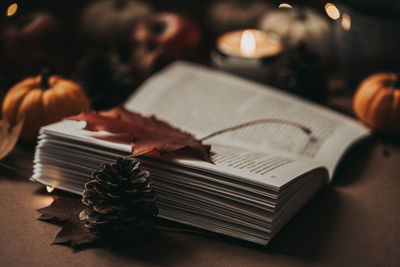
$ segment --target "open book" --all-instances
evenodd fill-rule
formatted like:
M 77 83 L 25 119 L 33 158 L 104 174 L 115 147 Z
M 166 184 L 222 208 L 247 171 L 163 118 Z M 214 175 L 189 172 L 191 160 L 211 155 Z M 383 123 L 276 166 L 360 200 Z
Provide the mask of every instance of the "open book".
M 152 174 L 158 198 L 157 204 L 160 217 L 265 245 L 303 205 L 325 184 L 329 183 L 340 158 L 351 145 L 370 134 L 369 130 L 352 119 L 302 99 L 254 82 L 190 63 L 176 62 L 149 79 L 125 102 L 125 108 L 146 115 L 152 115 L 200 138 L 225 128 L 260 119 L 281 119 L 298 123 L 312 131 L 308 134 L 291 125 L 275 123 L 258 124 L 218 135 L 206 141 L 212 148 L 214 164 L 198 160 L 182 159 L 169 160 L 160 158 L 142 156 L 138 158 Z M 103 162 L 113 162 L 115 158 L 130 154 L 131 146 L 101 140 L 94 138 L 95 133 L 84 130 L 86 122 L 63 121 L 42 128 L 35 155 L 33 179 L 44 184 L 79 194 L 83 191 L 84 183 L 90 180 L 90 173 Z

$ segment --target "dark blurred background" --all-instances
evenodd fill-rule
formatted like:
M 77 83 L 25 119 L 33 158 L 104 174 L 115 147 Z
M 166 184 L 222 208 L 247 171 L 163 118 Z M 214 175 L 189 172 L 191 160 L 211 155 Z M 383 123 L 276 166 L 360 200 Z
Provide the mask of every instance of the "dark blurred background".
M 310 99 L 315 101 L 324 102 L 330 94 L 351 94 L 362 79 L 374 72 L 400 70 L 400 54 L 398 50 L 400 39 L 398 32 L 400 25 L 400 1 L 364 1 L 358 0 L 324 1 L 313 0 L 297 1 L 214 1 L 207 0 L 189 1 L 180 0 L 162 1 L 142 1 L 150 10 L 146 16 L 153 16 L 159 12 L 166 11 L 183 14 L 198 26 L 201 38 L 196 50 L 187 55 L 177 55 L 172 58 L 162 57 L 136 61 L 141 55 L 137 43 L 132 42 L 132 31 L 108 38 L 107 31 L 112 33 L 114 29 L 102 29 L 97 22 L 106 17 L 109 21 L 103 22 L 111 27 L 119 11 L 105 8 L 97 12 L 98 19 L 84 19 L 85 15 L 92 6 L 105 0 L 93 1 L 72 0 L 58 1 L 42 0 L 30 1 L 2 0 L 0 7 L 0 73 L 1 97 L 16 82 L 27 76 L 38 74 L 43 67 L 49 67 L 53 73 L 60 74 L 81 83 L 91 98 L 99 98 L 94 100 L 94 108 L 106 108 L 119 103 L 137 86 L 147 77 L 173 60 L 182 58 L 210 65 L 210 53 L 215 47 L 216 40 L 223 32 L 247 28 L 262 28 L 267 31 L 280 31 L 280 27 L 292 27 L 303 24 L 305 30 L 298 39 L 293 31 L 287 30 L 280 34 L 285 45 L 283 53 L 275 61 L 271 68 L 275 70 L 271 77 L 266 78 L 264 82 Z M 38 13 L 50 14 L 51 18 L 35 33 L 23 27 L 30 24 Z M 290 20 L 278 13 L 283 10 L 278 8 L 281 3 L 290 4 L 293 8 Z M 16 13 L 7 17 L 8 8 L 15 3 L 19 4 Z M 272 26 L 262 26 L 261 19 L 268 25 L 268 18 L 276 16 L 277 20 Z M 120 93 L 111 100 L 111 88 L 118 88 Z M 134 1 L 107 0 L 123 6 L 122 2 L 138 2 Z M 312 14 L 304 19 L 304 10 L 312 10 Z M 256 2 L 258 8 L 250 8 Z M 101 104 L 105 99 L 109 100 L 107 104 Z

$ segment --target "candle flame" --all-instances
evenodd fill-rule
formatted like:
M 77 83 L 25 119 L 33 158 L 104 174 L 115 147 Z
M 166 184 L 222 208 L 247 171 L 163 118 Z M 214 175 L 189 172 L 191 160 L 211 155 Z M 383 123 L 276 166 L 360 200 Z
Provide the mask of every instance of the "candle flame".
M 6 16 L 10 17 L 14 15 L 17 12 L 18 8 L 18 4 L 16 3 L 11 4 L 9 7 L 8 7 L 6 12 Z
M 49 193 L 53 192 L 55 188 L 51 186 L 47 185 L 46 188 L 47 192 Z
M 325 10 L 327 14 L 331 19 L 335 20 L 339 19 L 340 15 L 340 11 L 339 10 L 335 5 L 331 3 L 327 3 L 325 6 Z
M 343 13 L 341 25 L 342 25 L 342 27 L 345 31 L 349 31 L 351 28 L 351 19 L 350 15 L 346 14 L 348 13 Z
M 256 48 L 256 43 L 255 34 L 250 30 L 245 30 L 242 34 L 240 44 L 240 51 L 245 55 L 249 56 L 253 54 L 255 52 Z

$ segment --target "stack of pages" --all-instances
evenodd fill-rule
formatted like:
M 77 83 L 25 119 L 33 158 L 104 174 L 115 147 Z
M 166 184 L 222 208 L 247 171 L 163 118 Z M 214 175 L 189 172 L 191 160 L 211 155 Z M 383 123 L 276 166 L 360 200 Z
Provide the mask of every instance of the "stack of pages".
M 159 217 L 265 245 L 288 221 L 323 185 L 328 183 L 337 164 L 341 157 L 351 145 L 369 135 L 369 131 L 356 121 L 317 105 L 268 87 L 221 72 L 185 62 L 177 62 L 149 79 L 124 103 L 126 109 L 148 116 L 152 115 L 200 138 L 223 129 L 256 120 L 272 118 L 296 122 L 312 130 L 309 134 L 291 125 L 275 123 L 258 124 L 216 136 L 206 141 L 212 148 L 214 164 L 198 160 L 186 159 L 167 159 L 143 156 L 138 157 L 143 167 L 151 172 L 158 198 Z M 97 139 L 105 132 L 92 132 L 84 130 L 86 121 L 62 121 L 42 128 L 35 155 L 33 179 L 41 183 L 81 195 L 85 183 L 90 180 L 91 171 L 99 168 L 100 163 L 110 163 L 131 153 L 131 146 Z

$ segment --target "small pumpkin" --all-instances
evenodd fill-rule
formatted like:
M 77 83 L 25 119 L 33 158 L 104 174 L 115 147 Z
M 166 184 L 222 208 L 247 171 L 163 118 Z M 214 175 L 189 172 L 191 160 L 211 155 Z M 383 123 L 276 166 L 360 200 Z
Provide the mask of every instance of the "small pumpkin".
M 353 107 L 356 114 L 365 124 L 376 130 L 394 134 L 400 134 L 400 75 L 396 75 L 395 73 L 378 73 L 372 75 L 361 82 L 355 94 L 353 102 Z
M 65 117 L 77 114 L 83 111 L 88 110 L 90 106 L 88 98 L 79 85 L 74 82 L 55 75 L 51 77 L 47 71 L 43 71 L 42 74 L 35 77 L 29 77 L 14 85 L 7 93 L 3 101 L 2 110 L 3 116 L 8 120 L 11 125 L 15 125 L 24 119 L 23 128 L 21 134 L 21 138 L 26 141 L 35 141 L 40 127 L 60 120 Z

